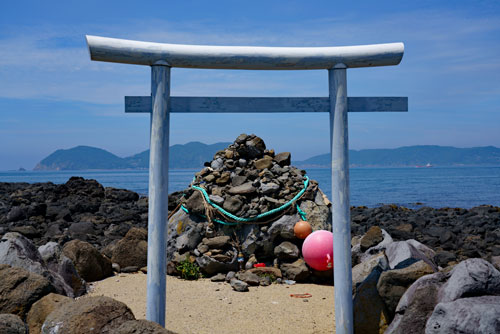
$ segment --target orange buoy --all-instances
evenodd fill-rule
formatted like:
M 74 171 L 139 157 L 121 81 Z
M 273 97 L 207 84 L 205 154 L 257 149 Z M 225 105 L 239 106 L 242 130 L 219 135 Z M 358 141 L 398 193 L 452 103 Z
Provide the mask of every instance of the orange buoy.
M 294 233 L 297 238 L 301 239 L 305 239 L 308 235 L 312 233 L 312 228 L 310 224 L 306 221 L 301 220 L 297 222 L 294 227 Z

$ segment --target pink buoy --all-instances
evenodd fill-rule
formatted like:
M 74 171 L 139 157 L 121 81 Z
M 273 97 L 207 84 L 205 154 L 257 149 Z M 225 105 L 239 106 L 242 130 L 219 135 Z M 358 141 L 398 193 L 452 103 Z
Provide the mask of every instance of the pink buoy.
M 309 266 L 316 270 L 321 271 L 331 270 L 333 267 L 333 233 L 325 230 L 318 230 L 307 236 L 302 245 L 302 252 L 304 259 Z

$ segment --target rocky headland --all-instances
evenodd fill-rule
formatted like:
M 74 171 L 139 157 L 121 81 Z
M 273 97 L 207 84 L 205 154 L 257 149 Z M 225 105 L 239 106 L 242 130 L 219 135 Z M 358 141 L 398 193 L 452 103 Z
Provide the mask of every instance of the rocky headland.
M 120 272 L 146 271 L 148 199 L 128 190 L 105 188 L 94 180 L 73 177 L 64 184 L 40 183 L 0 183 L 0 314 L 0 332 L 8 326 L 18 328 L 11 333 L 22 333 L 28 326 L 33 333 L 50 333 L 52 324 L 98 323 L 103 333 L 118 329 L 118 318 L 121 333 L 162 333 L 162 329 L 152 329 L 153 324 L 135 319 L 126 306 L 107 298 L 72 299 L 86 293 L 88 282 L 96 281 Z M 497 314 L 483 311 L 500 306 L 500 207 L 482 206 L 470 209 L 454 208 L 421 208 L 416 210 L 390 205 L 375 208 L 351 207 L 353 286 L 356 333 L 439 332 L 439 328 L 467 328 L 476 322 L 484 326 L 485 333 L 499 325 Z M 277 282 L 292 284 L 296 282 L 333 283 L 331 272 L 318 272 L 308 267 L 301 255 L 302 240 L 294 235 L 293 226 L 305 217 L 314 230 L 331 230 L 331 204 L 314 180 L 308 180 L 306 171 L 291 166 L 290 152 L 276 153 L 266 147 L 264 141 L 255 135 L 241 135 L 225 149 L 217 152 L 194 177 L 192 184 L 185 190 L 170 195 L 166 262 L 169 275 L 182 275 L 187 266 L 216 281 L 226 281 L 237 291 L 244 291 L 255 285 L 267 285 Z M 468 323 L 453 310 L 466 310 L 472 307 L 475 318 Z M 64 333 L 85 333 L 83 327 Z M 65 303 L 72 303 L 71 312 L 65 312 Z M 263 263 L 266 267 L 253 267 L 257 263 Z

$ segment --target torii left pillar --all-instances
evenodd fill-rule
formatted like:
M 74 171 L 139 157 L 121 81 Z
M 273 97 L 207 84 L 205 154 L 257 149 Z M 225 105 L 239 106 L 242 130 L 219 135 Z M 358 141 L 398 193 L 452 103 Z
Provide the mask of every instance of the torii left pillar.
M 166 224 L 168 217 L 168 189 L 169 139 L 170 117 L 169 111 L 170 95 L 170 68 L 166 62 L 157 62 L 151 66 L 151 81 L 152 103 L 150 146 L 149 178 L 148 241 L 148 252 L 147 265 L 150 270 L 147 271 L 147 294 L 148 306 L 146 312 L 146 318 L 156 322 L 163 326 L 165 325 L 166 292 L 165 278 L 166 274 L 166 265 L 165 261 L 167 233 Z

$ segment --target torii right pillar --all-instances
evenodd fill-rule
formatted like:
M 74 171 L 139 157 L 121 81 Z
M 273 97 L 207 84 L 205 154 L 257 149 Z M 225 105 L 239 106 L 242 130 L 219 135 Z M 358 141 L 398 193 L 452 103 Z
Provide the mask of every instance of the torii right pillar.
M 334 242 L 334 268 L 335 296 L 335 319 L 337 329 L 342 328 L 342 333 L 353 333 L 352 279 L 351 260 L 351 240 L 349 190 L 348 127 L 348 117 L 346 68 L 345 64 L 337 64 L 333 69 L 329 69 L 330 127 L 332 190 L 332 226 Z

